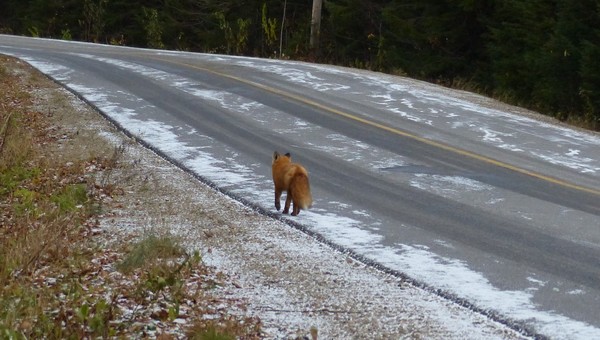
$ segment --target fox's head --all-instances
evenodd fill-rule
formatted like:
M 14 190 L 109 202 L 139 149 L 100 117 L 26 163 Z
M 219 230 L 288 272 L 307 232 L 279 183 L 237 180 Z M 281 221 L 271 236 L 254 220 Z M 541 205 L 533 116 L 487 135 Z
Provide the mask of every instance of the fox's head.
M 291 160 L 291 155 L 289 152 L 284 155 L 279 154 L 276 150 L 273 155 L 272 162 L 272 164 L 283 161 L 286 162 L 290 162 Z

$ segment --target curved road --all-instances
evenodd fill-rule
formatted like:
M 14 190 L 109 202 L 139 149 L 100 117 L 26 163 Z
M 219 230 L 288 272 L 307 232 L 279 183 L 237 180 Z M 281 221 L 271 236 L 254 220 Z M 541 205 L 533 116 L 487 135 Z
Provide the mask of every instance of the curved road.
M 509 112 L 518 110 L 465 92 L 453 91 L 406 79 L 368 72 L 292 62 L 146 50 L 5 36 L 0 35 L 0 52 L 26 60 L 100 109 L 106 116 L 161 153 L 230 194 L 267 211 L 273 211 L 269 161 L 273 151 L 291 152 L 294 159 L 309 168 L 315 208 L 292 219 L 331 242 L 389 269 L 396 271 L 480 310 L 489 310 L 513 326 L 527 328 L 531 333 L 560 338 L 600 336 L 600 136 L 547 124 Z

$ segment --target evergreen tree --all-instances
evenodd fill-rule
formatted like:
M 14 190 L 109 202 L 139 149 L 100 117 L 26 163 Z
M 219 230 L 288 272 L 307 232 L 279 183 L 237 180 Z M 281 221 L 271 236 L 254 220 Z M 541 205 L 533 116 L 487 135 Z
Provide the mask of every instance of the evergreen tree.
M 582 44 L 584 40 L 590 40 L 590 32 L 599 24 L 595 9 L 596 5 L 594 0 L 583 0 L 579 1 L 559 0 L 556 7 L 556 22 L 553 28 L 551 36 L 547 43 L 543 45 L 537 65 L 539 76 L 533 88 L 532 97 L 537 107 L 545 111 L 553 112 L 560 118 L 564 118 L 568 115 L 581 113 L 583 108 L 580 95 L 581 79 L 580 73 L 583 48 Z
M 325 2 L 326 15 L 323 20 L 321 39 L 322 50 L 325 58 L 336 63 L 349 63 L 355 66 L 373 68 L 378 66 L 379 62 L 382 25 L 382 20 L 381 16 L 383 1 L 343 0 Z
M 490 62 L 491 86 L 496 94 L 501 97 L 511 99 L 521 104 L 529 103 L 536 83 L 540 76 L 538 64 L 545 44 L 550 40 L 552 28 L 555 22 L 554 13 L 554 8 L 550 2 L 545 0 L 511 0 L 496 3 L 494 10 L 488 22 L 490 33 L 487 42 L 487 50 Z
M 436 80 L 451 80 L 456 77 L 472 79 L 477 73 L 476 66 L 483 61 L 484 51 L 484 43 L 482 39 L 486 30 L 481 21 L 489 10 L 491 1 L 485 0 L 480 1 L 422 0 L 393 0 L 384 8 L 383 15 L 385 31 L 386 52 L 393 67 L 399 67 L 410 75 L 425 79 Z
M 597 3 L 584 17 L 588 23 L 586 32 L 587 34 L 581 45 L 581 57 L 579 73 L 581 81 L 579 94 L 582 102 L 584 119 L 591 123 L 596 130 L 600 130 L 600 35 L 600 3 Z

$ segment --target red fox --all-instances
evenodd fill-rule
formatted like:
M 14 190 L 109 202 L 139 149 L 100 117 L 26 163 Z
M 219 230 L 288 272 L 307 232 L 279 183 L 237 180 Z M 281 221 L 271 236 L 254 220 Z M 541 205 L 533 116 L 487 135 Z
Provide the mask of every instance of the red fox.
M 283 212 L 286 215 L 289 211 L 290 204 L 293 200 L 293 207 L 292 216 L 298 215 L 301 208 L 305 210 L 311 207 L 312 203 L 312 197 L 310 189 L 307 170 L 299 164 L 291 162 L 291 156 L 289 152 L 281 156 L 276 150 L 273 155 L 272 164 L 272 173 L 275 190 L 275 206 L 278 211 L 280 210 L 280 198 L 283 191 L 287 191 L 285 206 Z

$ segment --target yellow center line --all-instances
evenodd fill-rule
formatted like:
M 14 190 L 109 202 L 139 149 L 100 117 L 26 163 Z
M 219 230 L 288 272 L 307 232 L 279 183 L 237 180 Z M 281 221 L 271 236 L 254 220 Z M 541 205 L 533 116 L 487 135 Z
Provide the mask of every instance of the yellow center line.
M 348 113 L 305 98 L 301 96 L 235 76 L 210 69 L 187 63 L 174 61 L 158 57 L 145 55 L 146 57 L 206 72 L 242 83 L 275 94 L 279 95 L 339 116 L 401 136 L 409 138 L 434 147 L 490 164 L 507 169 L 561 186 L 589 193 L 600 196 L 600 190 L 595 189 L 582 186 L 549 176 L 525 169 L 481 155 L 432 140 L 421 137 L 407 132 Z

